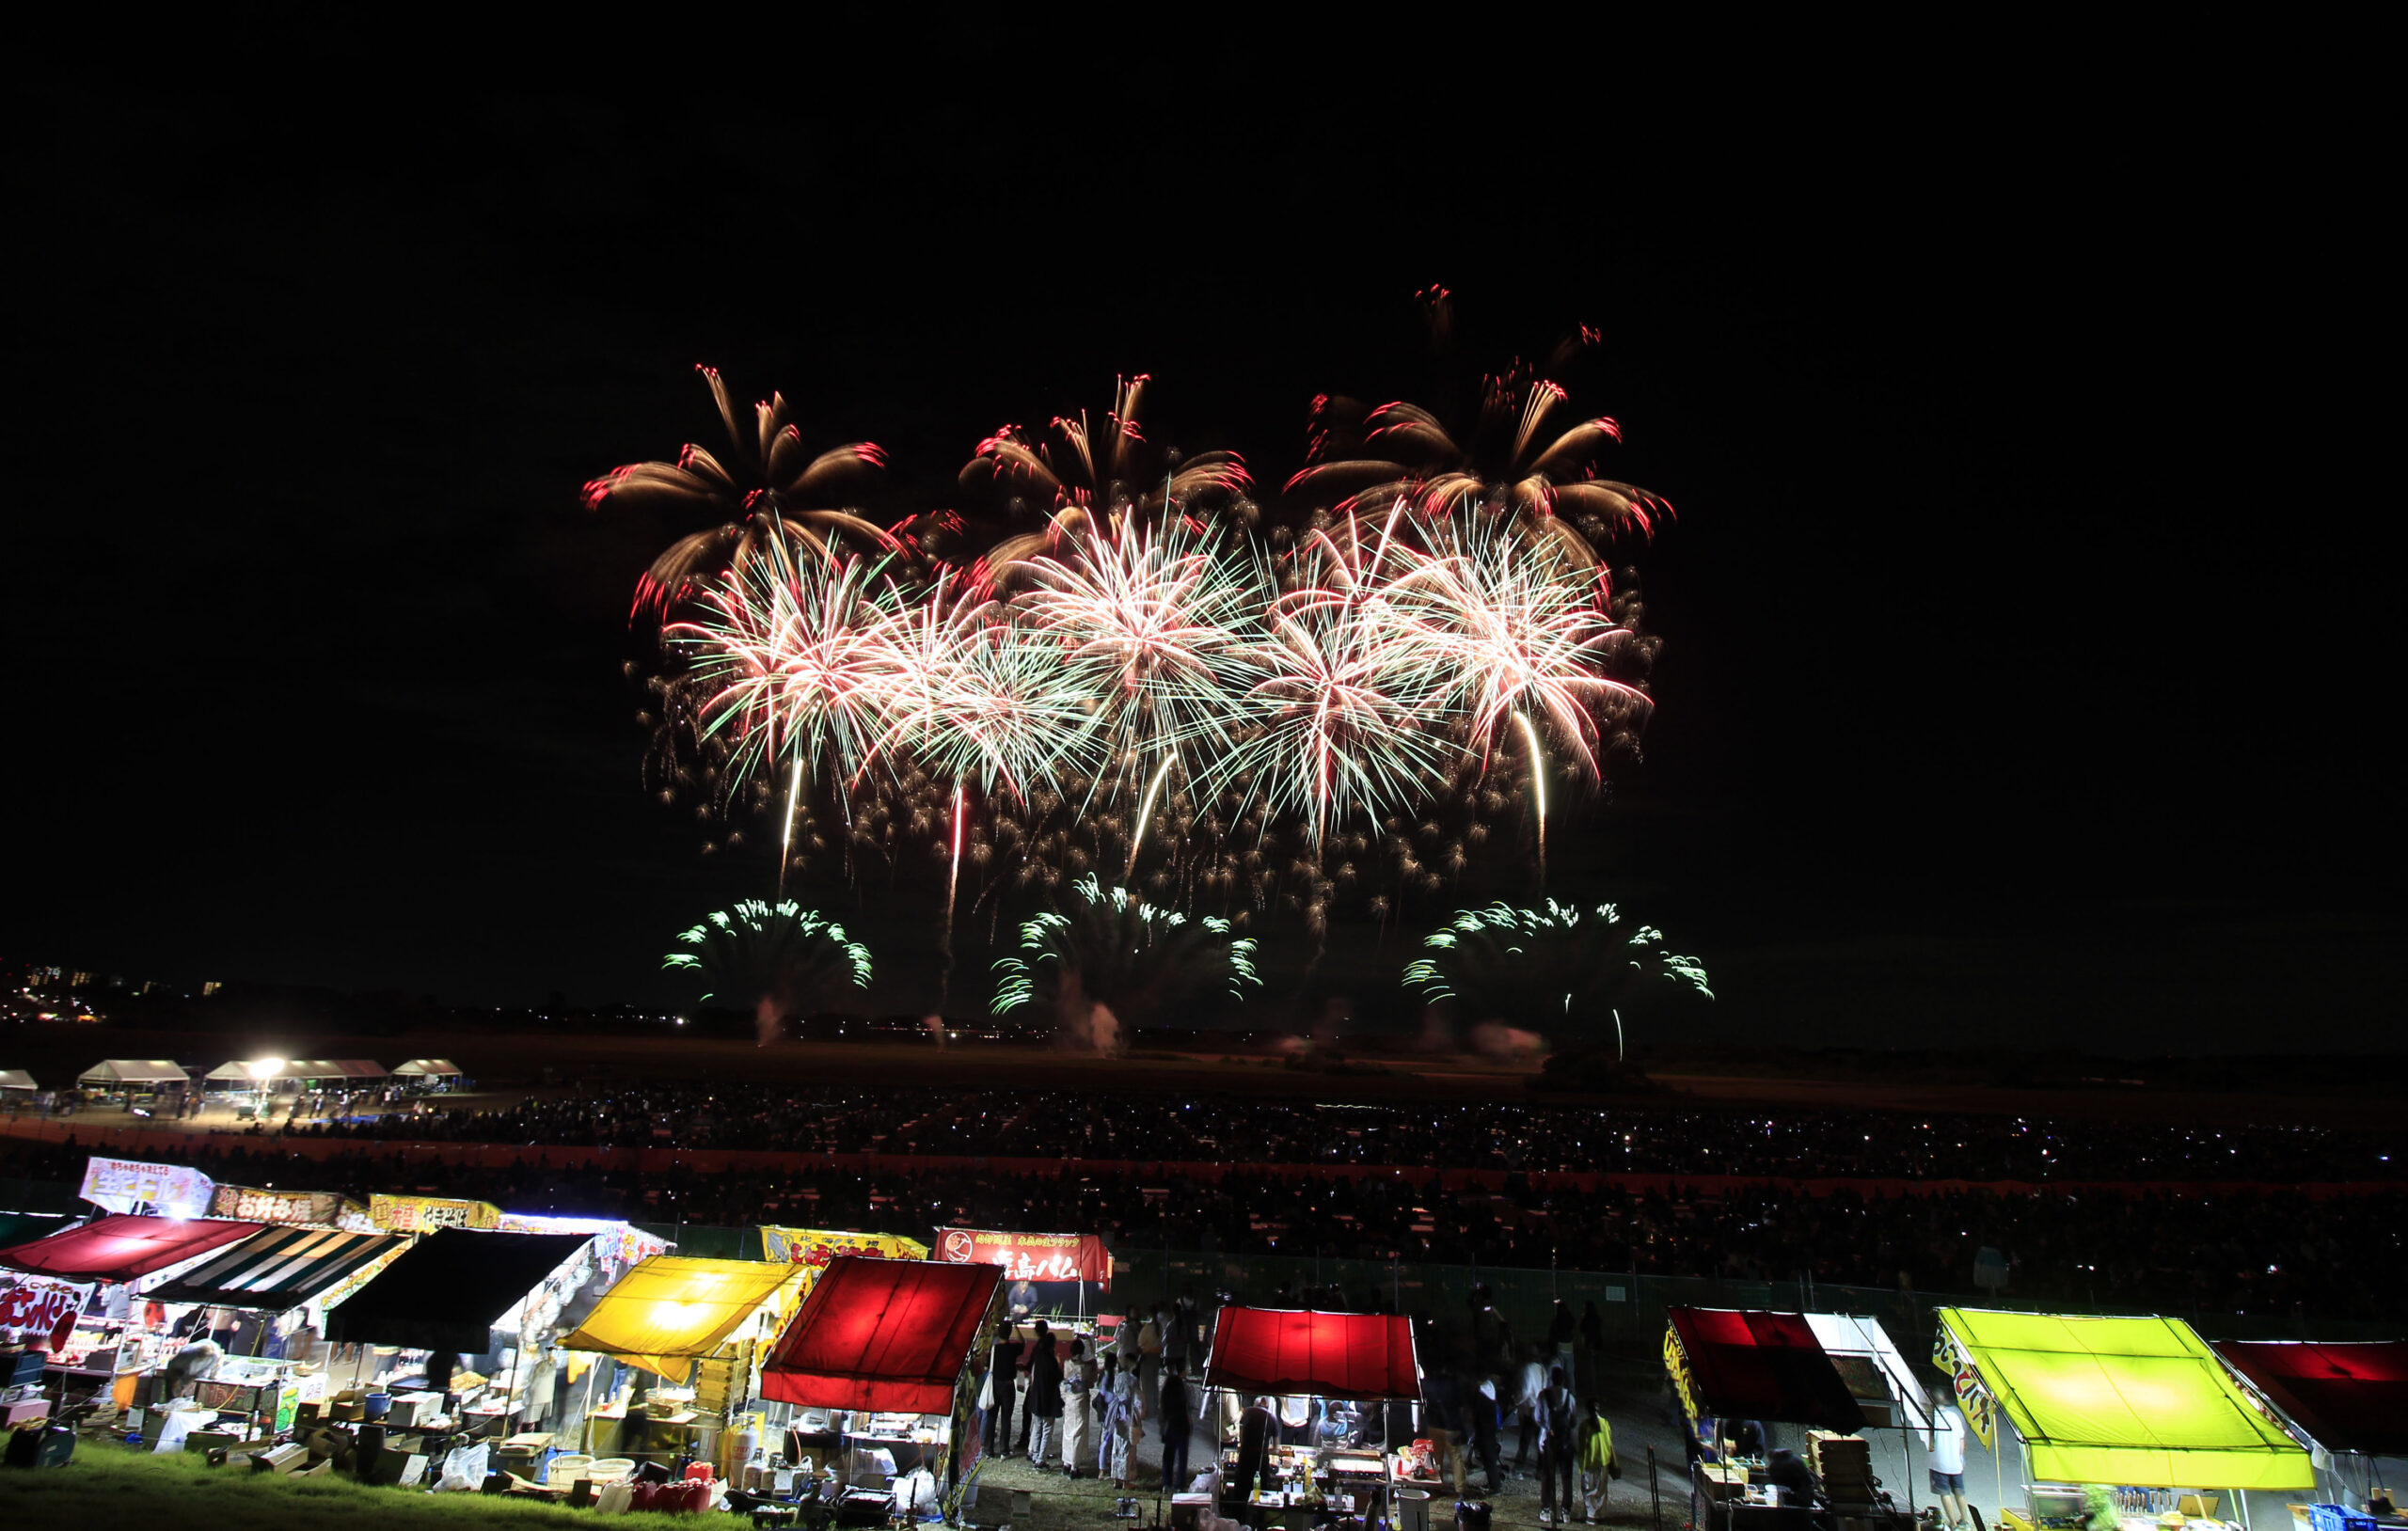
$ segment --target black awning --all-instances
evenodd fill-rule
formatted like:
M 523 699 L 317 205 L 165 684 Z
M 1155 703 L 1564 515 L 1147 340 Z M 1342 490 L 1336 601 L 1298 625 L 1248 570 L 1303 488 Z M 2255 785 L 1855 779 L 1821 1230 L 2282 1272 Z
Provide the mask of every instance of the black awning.
M 409 1244 L 407 1237 L 299 1227 L 267 1229 L 213 1256 L 182 1276 L 146 1295 L 157 1302 L 210 1304 L 266 1313 L 278 1313 L 296 1307 L 359 1270 Z
M 1867 1422 L 1853 1395 L 1802 1314 L 1671 1306 L 1666 1313 L 1688 1365 L 1693 1387 L 1705 1410 L 1716 1415 L 1815 1426 L 1846 1434 L 1863 1429 Z
M 326 1339 L 339 1343 L 364 1343 L 482 1355 L 490 1344 L 490 1330 L 592 1239 L 588 1235 L 518 1234 L 444 1228 L 422 1239 L 328 1315 Z

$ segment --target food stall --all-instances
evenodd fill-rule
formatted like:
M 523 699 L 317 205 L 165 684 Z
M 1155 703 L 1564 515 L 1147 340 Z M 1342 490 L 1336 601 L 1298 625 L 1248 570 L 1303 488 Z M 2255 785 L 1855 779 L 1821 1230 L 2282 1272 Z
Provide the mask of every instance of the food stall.
M 446 1225 L 421 1239 L 326 1316 L 327 1340 L 362 1348 L 346 1378 L 340 1367 L 333 1381 L 350 1384 L 334 1401 L 373 1391 L 390 1397 L 392 1425 L 499 1438 L 510 1436 L 524 1417 L 549 1413 L 557 1402 L 556 1373 L 547 1372 L 545 1351 L 562 1313 L 587 1286 L 605 1279 L 593 1237 L 579 1234 L 510 1234 Z M 459 1401 L 457 1416 L 445 1414 L 447 1394 Z
M 2250 1391 L 2289 1424 L 2294 1435 L 2311 1447 L 2312 1460 L 2334 1501 L 2364 1507 L 2377 1482 L 2373 1460 L 2380 1457 L 2408 1458 L 2408 1341 L 2353 1342 L 2217 1342 L 2212 1347 Z M 2342 1459 L 2353 1459 L 2357 1479 L 2353 1483 Z
M 403 1237 L 277 1225 L 214 1251 L 143 1293 L 146 1303 L 167 1337 L 166 1351 L 195 1340 L 209 1338 L 224 1351 L 207 1378 L 192 1385 L 189 1395 L 206 1409 L 240 1413 L 260 1428 L 277 1431 L 291 1428 L 298 1405 L 325 1400 L 326 1350 L 320 1341 L 327 1312 L 397 1257 L 411 1241 Z M 167 1402 L 166 1381 L 155 1373 L 136 1385 L 135 1405 L 146 1409 Z
M 724 1476 L 735 1479 L 753 1452 L 736 1422 L 758 1395 L 759 1365 L 803 1298 L 811 1271 L 792 1265 L 657 1255 L 640 1262 L 614 1285 L 560 1344 L 565 1350 L 608 1357 L 618 1365 L 585 1368 L 562 1380 L 587 1399 L 582 1448 L 588 1456 L 639 1458 L 653 1454 L 657 1438 L 645 1404 L 635 1397 L 633 1371 L 647 1373 L 689 1396 L 670 1414 L 690 1416 L 669 1428 L 682 1430 L 699 1419 L 718 1437 L 713 1456 Z M 665 1397 L 667 1390 L 645 1389 L 647 1397 Z
M 2112 1517 L 2129 1531 L 2179 1523 L 2202 1531 L 2244 1523 L 2243 1490 L 2312 1490 L 2316 1479 L 2308 1453 L 2247 1396 L 2209 1346 L 2185 1322 L 2166 1318 L 2065 1317 L 1941 1307 L 1934 1355 L 1977 1440 L 1997 1447 L 1993 1471 L 2001 1524 L 2012 1531 L 2070 1531 Z M 2009 1434 L 2020 1445 L 2024 1469 L 2011 1496 L 2004 1460 Z
M 1370 1522 L 1374 1500 L 1392 1500 L 1408 1469 L 1401 1460 L 1406 1442 L 1387 1440 L 1386 1412 L 1375 1405 L 1419 1399 L 1423 1391 L 1411 1319 L 1401 1316 L 1265 1309 L 1231 1305 L 1219 1309 L 1202 1377 L 1209 1407 L 1204 1416 L 1218 1420 L 1223 1466 L 1237 1466 L 1238 1428 L 1244 1407 L 1260 1397 L 1295 1401 L 1304 1407 L 1284 1412 L 1278 1442 L 1268 1444 L 1267 1459 L 1282 1487 L 1269 1492 L 1251 1484 L 1248 1504 Z
M 222 1250 L 153 1288 L 146 1296 L 165 1305 L 188 1304 L 287 1320 L 274 1327 L 288 1335 L 306 1328 L 311 1334 L 299 1343 L 310 1346 L 323 1332 L 325 1313 L 376 1276 L 412 1243 L 407 1237 L 321 1227 L 285 1225 L 271 1227 Z M 293 1360 L 307 1361 L 312 1357 L 294 1353 Z
M 832 1261 L 762 1367 L 761 1397 L 786 1408 L 771 1412 L 771 1425 L 787 1427 L 789 1460 L 835 1460 L 850 1497 L 842 1504 L 890 1503 L 885 1476 L 928 1468 L 949 1511 L 976 1464 L 981 1442 L 974 1422 L 977 1387 L 1002 1303 L 1001 1268 L 839 1255 Z
M 50 1348 L 46 1369 L 59 1381 L 63 1397 L 107 1396 L 120 1410 L 133 1407 L 138 1380 L 182 1343 L 169 1336 L 166 1312 L 148 1299 L 148 1291 L 210 1255 L 262 1231 L 259 1223 L 114 1214 L 33 1241 L 0 1250 L 0 1267 L 87 1288 L 87 1299 L 71 1328 Z
M 1693 1504 L 1705 1524 L 1743 1528 L 1805 1524 L 1814 1507 L 1787 1503 L 1766 1476 L 1771 1431 L 1799 1432 L 1782 1443 L 1808 1463 L 1835 1513 L 1846 1519 L 1877 1523 L 1915 1513 L 1914 1441 L 1940 1427 L 1931 1400 L 1878 1321 L 1865 1316 L 1670 1307 L 1664 1349 L 1666 1371 L 1693 1438 L 1708 1445 L 1712 1458 L 1692 1463 Z M 1756 1421 L 1768 1433 L 1758 1454 L 1743 1457 L 1723 1449 L 1726 1421 Z M 1877 1443 L 1863 1432 L 1895 1428 L 1898 1436 Z M 1896 1503 L 1888 1485 L 1905 1486 L 1905 1504 Z

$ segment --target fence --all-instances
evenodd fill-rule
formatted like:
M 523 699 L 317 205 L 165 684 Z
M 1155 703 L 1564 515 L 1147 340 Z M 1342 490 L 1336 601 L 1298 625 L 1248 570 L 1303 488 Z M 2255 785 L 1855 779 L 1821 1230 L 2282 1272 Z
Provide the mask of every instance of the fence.
M 1495 1307 L 1523 1341 L 1545 1336 L 1560 1299 L 1578 1320 L 1588 1303 L 1595 1303 L 1610 1353 L 1652 1357 L 1660 1350 L 1668 1308 L 1675 1305 L 1853 1313 L 1876 1318 L 1910 1357 L 1920 1353 L 1935 1332 L 1940 1306 L 1996 1307 L 2065 1313 L 2133 1313 L 2135 1305 L 2099 1307 L 2020 1299 L 2012 1291 L 1978 1296 L 1835 1285 L 1806 1279 L 1774 1282 L 1580 1271 L 1554 1271 L 1295 1255 L 1222 1255 L 1163 1249 L 1116 1249 L 1111 1294 L 1094 1304 L 1100 1312 L 1125 1312 L 1133 1304 L 1189 1294 L 1209 1310 L 1224 1293 L 1235 1301 L 1273 1306 L 1337 1287 L 1346 1307 L 1430 1315 L 1442 1320 L 1467 1313 L 1474 1285 L 1486 1284 Z M 2196 1311 L 2178 1314 L 2211 1339 L 2387 1339 L 2399 1337 L 2400 1324 Z M 645 1230 L 676 1242 L 681 1255 L 726 1258 L 762 1258 L 758 1227 L 640 1223 Z
M 1876 1317 L 1909 1354 L 1915 1354 L 1936 1330 L 1935 1309 L 1950 1306 L 2039 1309 L 2054 1313 L 2131 1313 L 2133 1304 L 2102 1307 L 2020 1299 L 2012 1291 L 1978 1296 L 1835 1285 L 1804 1279 L 1775 1282 L 1579 1271 L 1551 1271 L 1300 1256 L 1208 1255 L 1161 1250 L 1116 1251 L 1113 1298 L 1128 1303 L 1190 1292 L 1202 1303 L 1225 1293 L 1242 1302 L 1276 1303 L 1283 1289 L 1295 1301 L 1308 1291 L 1337 1287 L 1348 1307 L 1370 1306 L 1445 1318 L 1468 1313 L 1473 1286 L 1485 1283 L 1494 1305 L 1521 1340 L 1545 1335 L 1558 1300 L 1566 1304 L 1576 1321 L 1593 1302 L 1611 1353 L 1653 1355 L 1661 1348 L 1667 1308 L 1675 1305 L 1853 1313 Z M 2399 1324 L 2194 1311 L 2179 1315 L 2210 1339 L 2347 1339 L 2398 1338 Z

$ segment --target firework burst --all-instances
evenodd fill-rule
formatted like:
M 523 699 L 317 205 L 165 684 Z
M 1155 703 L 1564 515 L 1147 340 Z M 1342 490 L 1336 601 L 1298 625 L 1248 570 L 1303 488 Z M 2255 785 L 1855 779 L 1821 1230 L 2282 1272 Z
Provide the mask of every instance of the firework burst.
M 1193 750 L 1224 751 L 1252 670 L 1248 638 L 1260 621 L 1261 593 L 1252 563 L 1217 549 L 1186 517 L 1174 517 L 1158 527 L 1133 520 L 1109 529 L 1089 529 L 1066 537 L 1054 548 L 997 573 L 1022 590 L 1012 599 L 1016 613 L 1034 632 L 1053 641 L 1064 676 L 1093 702 L 1098 728 L 1115 760 L 1115 789 L 1134 796 L 1165 760 Z
M 1436 692 L 1464 716 L 1471 747 L 1485 757 L 1517 712 L 1543 716 L 1589 779 L 1599 775 L 1595 750 L 1601 725 L 1644 713 L 1650 703 L 1643 690 L 1608 673 L 1609 649 L 1631 635 L 1612 615 L 1606 577 L 1551 543 L 1513 536 L 1475 513 L 1456 512 L 1427 527 L 1423 545 L 1397 554 L 1400 564 L 1384 593 L 1410 653 L 1445 673 Z
M 1593 477 L 1588 460 L 1619 434 L 1610 421 L 1561 424 L 1562 389 L 1517 368 L 1485 382 L 1480 418 L 1458 438 L 1434 415 L 1402 403 L 1368 411 L 1323 400 L 1293 522 L 1262 532 L 1235 453 L 1181 456 L 1153 444 L 1139 422 L 1148 380 L 1124 380 L 1111 411 L 990 435 L 960 479 L 965 496 L 1005 505 L 999 541 L 989 511 L 924 511 L 887 533 L 810 507 L 879 458 L 865 446 L 805 458 L 780 400 L 761 406 L 749 441 L 715 375 L 707 373 L 737 449 L 619 470 L 588 493 L 705 504 L 744 518 L 679 543 L 645 576 L 638 605 L 667 608 L 653 761 L 666 797 L 690 794 L 697 816 L 767 817 L 788 868 L 932 869 L 948 910 L 1003 906 L 999 892 L 1054 903 L 1112 876 L 1144 908 L 1297 917 L 1318 934 L 1335 900 L 1350 900 L 1380 919 L 1458 883 L 1496 833 L 1535 832 L 1543 869 L 1551 778 L 1593 784 L 1646 720 L 1648 655 L 1628 578 L 1608 580 L 1574 513 L 1644 532 L 1661 502 Z M 984 554 L 970 552 L 973 525 L 990 529 Z
M 730 443 L 723 455 L 689 443 L 674 461 L 626 465 L 584 485 L 583 498 L 590 510 L 610 503 L 626 509 L 665 508 L 681 513 L 700 512 L 727 518 L 721 525 L 683 536 L 657 558 L 638 585 L 633 612 L 663 617 L 707 577 L 721 571 L 737 571 L 768 542 L 795 538 L 827 554 L 846 545 L 894 552 L 902 545 L 854 509 L 839 508 L 872 484 L 885 466 L 885 455 L 874 443 L 855 442 L 816 454 L 807 451 L 781 394 L 755 405 L 750 431 L 718 371 L 701 367 Z
M 686 662 L 686 682 L 696 691 L 698 730 L 704 739 L 725 736 L 731 782 L 781 764 L 853 786 L 888 731 L 888 718 L 903 675 L 891 630 L 902 598 L 875 564 L 782 536 L 764 539 L 755 556 L 699 592 L 697 615 L 664 629 L 664 645 Z

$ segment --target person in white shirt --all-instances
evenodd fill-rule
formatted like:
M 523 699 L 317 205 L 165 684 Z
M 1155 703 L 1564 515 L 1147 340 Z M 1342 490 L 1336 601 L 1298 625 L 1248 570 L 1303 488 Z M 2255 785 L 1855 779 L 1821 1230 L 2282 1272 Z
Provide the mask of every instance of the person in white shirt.
M 1529 1358 L 1519 1370 L 1514 1398 L 1514 1407 L 1518 1434 L 1514 1472 L 1525 1476 L 1533 1454 L 1539 1428 L 1538 1415 L 1541 1395 L 1548 1384 L 1548 1366 L 1541 1358 L 1542 1353 L 1535 1346 L 1528 1351 Z
M 1926 1443 L 1929 1452 L 1929 1482 L 1950 1531 L 1962 1531 L 1969 1520 L 1964 1484 L 1968 1423 L 1955 1405 L 1941 1405 L 1934 1413 Z

